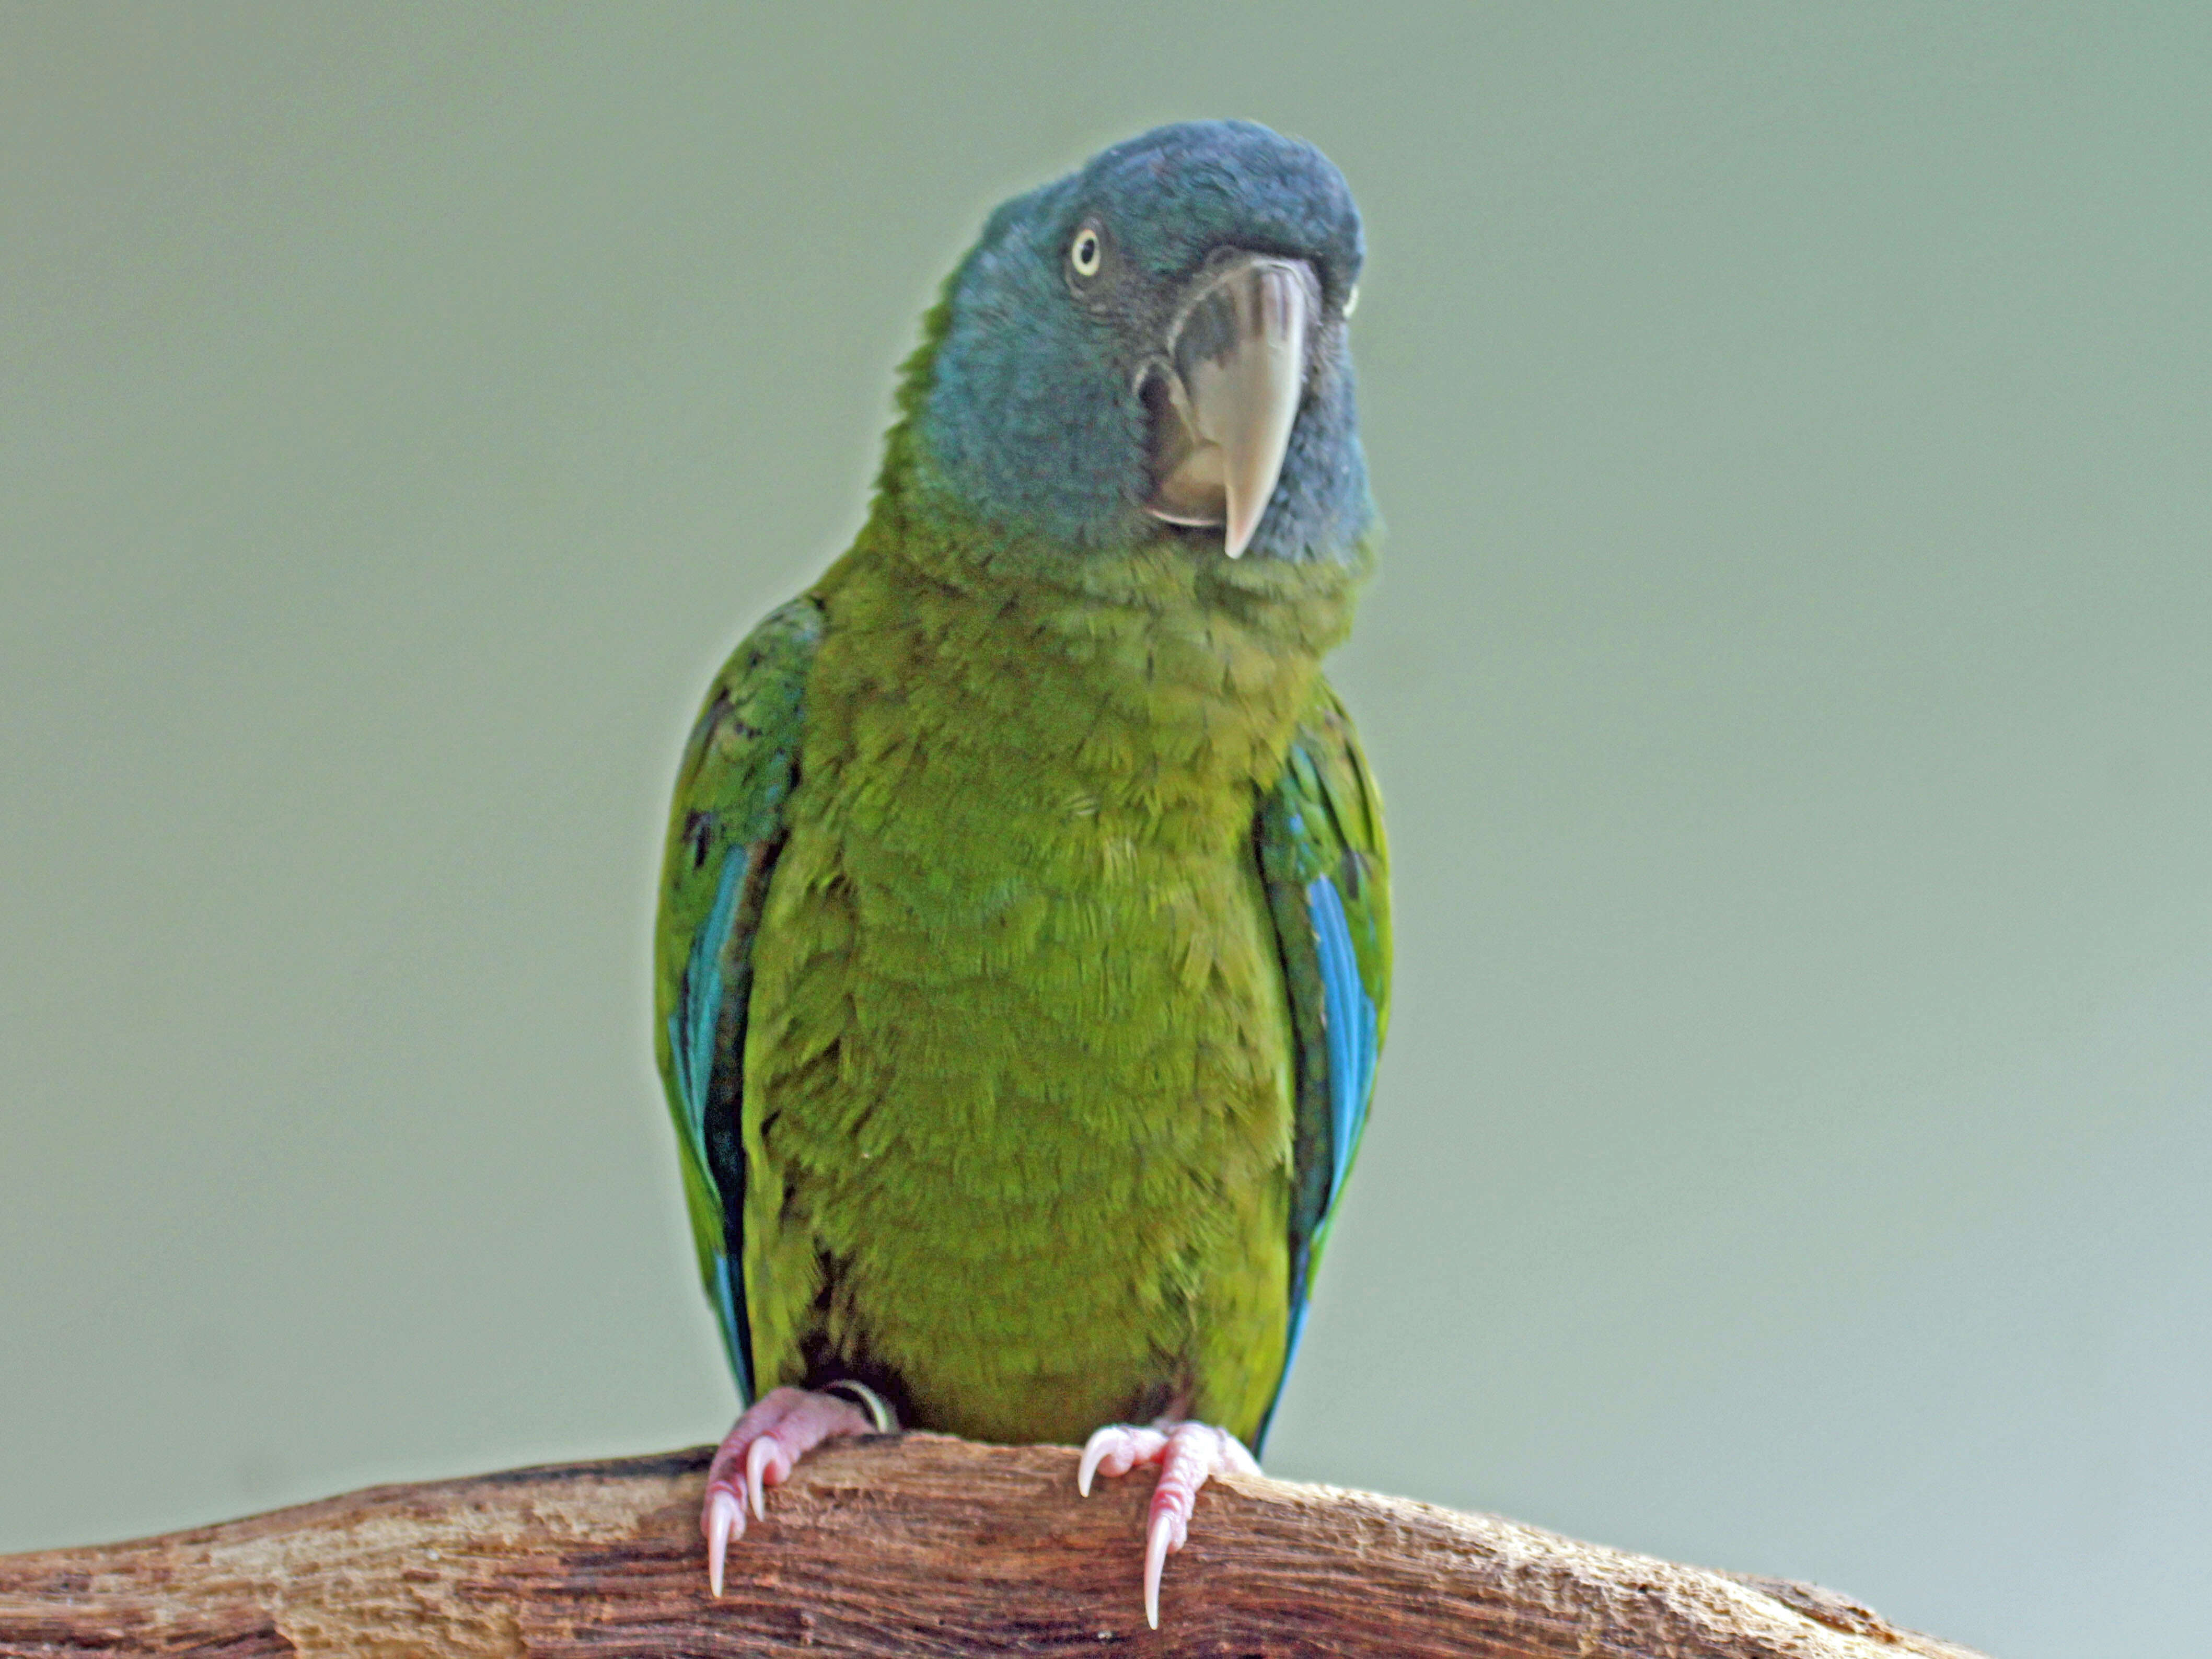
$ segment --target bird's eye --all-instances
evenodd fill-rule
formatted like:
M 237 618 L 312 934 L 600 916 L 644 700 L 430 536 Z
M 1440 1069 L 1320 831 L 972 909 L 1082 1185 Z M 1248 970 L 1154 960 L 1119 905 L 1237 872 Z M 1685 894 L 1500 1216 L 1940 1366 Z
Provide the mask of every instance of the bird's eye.
M 1102 261 L 1102 246 L 1099 234 L 1095 228 L 1086 226 L 1079 231 L 1070 246 L 1068 257 L 1071 267 L 1079 276 L 1087 277 L 1097 274 Z
M 1355 283 L 1347 293 L 1340 314 L 1347 319 L 1353 313 L 1358 304 L 1359 295 L 1358 286 Z

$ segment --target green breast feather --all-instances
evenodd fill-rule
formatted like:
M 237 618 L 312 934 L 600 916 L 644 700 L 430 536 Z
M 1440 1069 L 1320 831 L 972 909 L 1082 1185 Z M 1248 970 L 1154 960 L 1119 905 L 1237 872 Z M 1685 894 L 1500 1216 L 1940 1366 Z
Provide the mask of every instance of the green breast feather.
M 781 608 L 744 641 L 715 683 L 686 750 L 668 837 L 656 957 L 659 1048 L 702 1275 L 742 1393 L 854 1374 L 897 1401 L 907 1419 L 994 1437 L 1071 1437 L 1127 1408 L 1207 1407 L 1257 1445 L 1293 1358 L 1323 1244 L 1363 1130 L 1388 1008 L 1388 866 L 1378 802 L 1352 725 L 1327 685 L 1310 675 L 1273 790 L 1249 794 L 1243 842 L 1122 855 L 1123 884 L 1066 851 L 1122 844 L 1110 799 L 1032 827 L 1019 803 L 1054 789 L 1059 760 L 1017 732 L 976 775 L 925 767 L 926 729 L 881 775 L 808 725 L 809 681 L 830 625 L 820 595 Z M 1162 1056 L 1206 1054 L 1267 1030 L 1245 1131 L 1191 1138 L 1212 1114 L 1165 1080 L 1129 1099 Z M 1190 979 L 1190 939 L 1157 930 L 1147 915 L 1207 904 L 1248 920 L 1205 934 L 1215 979 Z M 841 696 L 836 657 L 816 690 L 865 747 L 890 694 Z M 900 1032 L 848 1030 L 897 994 L 912 1010 Z M 845 658 L 877 620 L 848 581 Z M 1276 1004 L 1212 1036 L 1207 1020 L 1243 995 Z M 1061 1374 L 1043 1358 L 1088 1334 L 1106 1345 Z M 1150 1299 L 1134 1338 L 1118 1349 L 1111 1307 Z M 880 891 L 902 912 L 869 928 L 854 896 Z M 1151 1224 L 1164 1238 L 1158 1265 L 1118 1235 Z M 768 1014 L 755 1006 L 757 956 L 802 963 L 769 972 Z M 919 959 L 887 970 L 902 925 L 918 927 Z M 1211 1187 L 1218 1211 L 1158 1227 L 1161 1204 L 1204 1209 Z M 1152 1149 L 1119 1187 L 1120 1141 Z M 1164 990 L 1143 980 L 1146 958 L 1174 957 Z M 958 778 L 962 805 L 931 807 L 945 777 Z M 1237 938 L 1252 940 L 1251 978 L 1234 971 Z M 943 725 L 908 678 L 920 726 Z M 1028 910 L 1027 945 L 1008 940 L 1008 918 Z M 1038 674 L 1030 696 L 1049 706 L 1054 678 Z M 1115 1043 L 1130 1030 L 1151 1032 L 1140 1054 Z M 1150 1007 L 1114 1006 L 1121 980 Z M 810 1115 L 830 1127 L 811 1144 L 800 1139 Z M 1052 948 L 1066 933 L 1088 939 L 1075 953 Z M 782 860 L 798 819 L 798 863 Z M 800 775 L 809 751 L 827 775 Z M 797 1050 L 795 1068 L 761 1057 Z

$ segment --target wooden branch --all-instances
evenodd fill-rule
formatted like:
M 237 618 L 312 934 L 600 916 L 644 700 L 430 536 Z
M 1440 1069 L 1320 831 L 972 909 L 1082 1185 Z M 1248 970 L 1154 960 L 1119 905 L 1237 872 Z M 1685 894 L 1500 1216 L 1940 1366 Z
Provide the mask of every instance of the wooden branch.
M 1850 1599 L 1801 1584 L 1741 1578 L 1586 1545 L 1503 1520 L 1352 1492 L 1255 1479 L 1221 1480 L 1201 1494 L 1188 1547 L 1169 1562 L 1159 1634 L 1145 1629 L 1139 1589 L 1141 1518 L 1150 1478 L 1103 1481 L 1088 1501 L 1075 1496 L 1075 1453 L 1058 1447 L 993 1448 L 915 1433 L 828 1447 L 809 1456 L 733 1551 L 725 1597 L 708 1599 L 697 1518 L 708 1449 L 366 1491 L 261 1516 L 131 1543 L 0 1558 L 0 1655 L 80 1659 L 89 1654 L 494 1656 L 817 1653 L 828 1655 L 1093 1654 L 1112 1646 L 1172 1655 L 1668 1656 L 1668 1659 L 1975 1659 L 1966 1650 L 1896 1629 Z

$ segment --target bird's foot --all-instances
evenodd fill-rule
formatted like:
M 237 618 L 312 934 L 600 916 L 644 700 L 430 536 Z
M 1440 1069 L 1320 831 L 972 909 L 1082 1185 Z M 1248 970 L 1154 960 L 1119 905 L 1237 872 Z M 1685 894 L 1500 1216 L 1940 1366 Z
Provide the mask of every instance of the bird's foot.
M 710 1590 L 720 1595 L 727 1546 L 746 1531 L 745 1496 L 749 1495 L 753 1516 L 764 1520 L 764 1488 L 784 1484 L 799 1458 L 828 1438 L 875 1433 L 887 1426 L 879 1418 L 841 1395 L 780 1386 L 742 1413 L 710 1462 L 701 1525 L 708 1543 Z
M 1165 1419 L 1148 1429 L 1117 1425 L 1098 1429 L 1086 1443 L 1078 1471 L 1079 1492 L 1087 1497 L 1095 1474 L 1118 1477 L 1143 1464 L 1158 1462 L 1160 1473 L 1149 1510 L 1144 1571 L 1144 1595 L 1150 1627 L 1158 1629 L 1158 1593 L 1166 1556 L 1184 1547 L 1197 1493 L 1211 1477 L 1221 1474 L 1260 1474 L 1259 1464 L 1243 1443 L 1225 1431 L 1203 1423 Z

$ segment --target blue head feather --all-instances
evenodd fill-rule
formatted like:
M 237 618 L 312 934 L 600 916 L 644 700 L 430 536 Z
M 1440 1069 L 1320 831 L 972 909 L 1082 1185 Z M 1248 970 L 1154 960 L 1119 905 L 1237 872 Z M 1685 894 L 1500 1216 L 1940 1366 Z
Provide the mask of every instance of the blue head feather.
M 1122 546 L 1172 533 L 1148 515 L 1151 416 L 1138 386 L 1144 362 L 1159 349 L 1186 284 L 1221 249 L 1305 259 L 1322 284 L 1322 311 L 1311 344 L 1313 366 L 1274 494 L 1249 552 L 1286 560 L 1346 559 L 1372 518 L 1342 314 L 1364 257 L 1360 221 L 1342 174 L 1314 147 L 1248 122 L 1212 121 L 1166 125 L 1103 151 L 1077 172 L 1001 205 L 950 284 L 950 313 L 917 422 L 925 481 L 988 522 L 1082 550 Z M 1086 283 L 1071 277 L 1070 245 L 1086 225 L 1100 233 L 1102 269 Z

